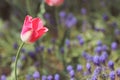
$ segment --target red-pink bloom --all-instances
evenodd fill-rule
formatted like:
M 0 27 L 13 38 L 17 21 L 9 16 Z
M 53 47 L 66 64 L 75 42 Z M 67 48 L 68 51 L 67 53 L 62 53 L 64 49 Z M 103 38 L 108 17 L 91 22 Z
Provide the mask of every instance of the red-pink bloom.
M 59 5 L 63 4 L 64 0 L 45 0 L 46 3 L 50 6 L 61 6 Z
M 28 43 L 32 43 L 39 39 L 42 35 L 48 31 L 48 29 L 47 28 L 43 26 L 43 23 L 41 19 L 39 18 L 32 18 L 31 16 L 27 15 L 25 18 L 23 26 L 21 33 L 21 38 L 23 42 Z

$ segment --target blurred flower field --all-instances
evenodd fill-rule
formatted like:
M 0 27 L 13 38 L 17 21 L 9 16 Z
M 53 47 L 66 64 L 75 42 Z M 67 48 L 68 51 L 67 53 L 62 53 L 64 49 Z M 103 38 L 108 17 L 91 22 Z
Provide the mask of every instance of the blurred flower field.
M 15 0 L 0 0 L 0 80 L 15 80 L 15 66 L 16 54 L 20 45 L 22 41 L 20 37 L 25 18 L 28 14 L 34 18 L 38 17 L 42 20 L 45 27 L 48 28 L 48 32 L 47 32 L 36 41 L 31 44 L 25 44 L 20 51 L 20 54 L 17 65 L 17 74 L 18 80 L 120 80 L 120 5 L 119 7 L 120 1 L 118 0 L 76 0 L 72 2 L 71 0 Z

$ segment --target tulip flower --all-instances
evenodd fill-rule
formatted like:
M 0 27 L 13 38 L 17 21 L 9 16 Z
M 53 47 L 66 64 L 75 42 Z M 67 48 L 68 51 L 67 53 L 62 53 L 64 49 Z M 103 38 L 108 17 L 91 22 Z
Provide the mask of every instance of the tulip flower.
M 50 6 L 59 6 L 63 4 L 64 0 L 45 0 L 46 3 Z
M 47 28 L 43 26 L 43 23 L 41 19 L 39 18 L 32 18 L 31 16 L 27 15 L 25 18 L 22 30 L 21 34 L 21 38 L 23 42 L 28 43 L 32 43 L 39 39 L 42 35 L 48 31 L 48 29 Z
M 16 56 L 15 63 L 15 69 L 14 67 L 15 71 L 14 69 L 15 73 L 15 80 L 17 80 L 17 64 L 20 54 L 20 52 L 25 42 L 26 43 L 33 43 L 45 34 L 48 30 L 47 28 L 43 26 L 43 23 L 41 19 L 39 18 L 32 18 L 31 16 L 27 15 L 25 18 L 23 26 L 21 33 L 21 37 L 22 43 L 18 49 Z

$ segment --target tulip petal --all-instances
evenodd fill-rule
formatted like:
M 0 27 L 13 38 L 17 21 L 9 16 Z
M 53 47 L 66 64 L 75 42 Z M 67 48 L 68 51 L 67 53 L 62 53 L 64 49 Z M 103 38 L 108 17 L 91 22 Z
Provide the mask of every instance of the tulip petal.
M 25 18 L 22 30 L 21 34 L 23 34 L 27 31 L 31 30 L 32 26 L 32 17 L 28 15 L 25 17 Z
M 43 23 L 41 19 L 39 18 L 34 18 L 32 21 L 32 23 L 33 27 L 32 25 L 33 30 L 37 30 L 37 31 L 41 29 L 43 27 Z
M 29 40 L 31 43 L 34 42 L 39 38 L 45 33 L 49 30 L 47 29 L 49 28 L 43 27 L 38 31 L 36 32 L 32 32 L 34 33 L 30 36 L 32 36 L 30 40 Z

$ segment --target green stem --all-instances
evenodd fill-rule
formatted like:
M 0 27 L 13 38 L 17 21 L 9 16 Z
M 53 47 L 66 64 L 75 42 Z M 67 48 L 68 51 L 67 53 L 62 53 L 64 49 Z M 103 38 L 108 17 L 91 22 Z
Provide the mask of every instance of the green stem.
M 46 10 L 45 9 L 45 4 L 44 0 L 42 0 L 41 4 L 40 5 L 40 13 L 39 11 L 38 15 L 43 21 L 45 25 L 46 23 L 43 16 Z
M 20 51 L 24 44 L 24 42 L 22 42 L 17 52 L 15 62 L 15 80 L 17 80 L 17 63 L 20 55 Z

